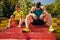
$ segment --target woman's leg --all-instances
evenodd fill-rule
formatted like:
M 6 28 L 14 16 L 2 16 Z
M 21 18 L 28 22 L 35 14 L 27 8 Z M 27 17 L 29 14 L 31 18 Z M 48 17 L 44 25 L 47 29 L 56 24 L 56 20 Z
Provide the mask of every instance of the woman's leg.
M 26 20 L 24 18 L 20 18 L 18 26 L 19 29 L 22 25 L 22 23 Z
M 13 22 L 15 20 L 13 15 L 11 15 L 7 26 L 9 28 L 12 20 Z

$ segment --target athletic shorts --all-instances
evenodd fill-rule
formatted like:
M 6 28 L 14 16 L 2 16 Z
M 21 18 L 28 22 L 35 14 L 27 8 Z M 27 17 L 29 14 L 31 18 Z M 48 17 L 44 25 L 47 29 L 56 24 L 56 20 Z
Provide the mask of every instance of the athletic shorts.
M 35 25 L 43 25 L 47 23 L 42 20 L 38 19 L 34 20 L 34 18 L 32 24 Z

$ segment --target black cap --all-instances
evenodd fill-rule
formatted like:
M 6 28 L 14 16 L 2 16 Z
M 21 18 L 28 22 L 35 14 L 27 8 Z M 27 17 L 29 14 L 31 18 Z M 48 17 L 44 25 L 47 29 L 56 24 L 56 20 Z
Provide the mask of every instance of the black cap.
M 36 5 L 37 9 L 38 8 L 41 6 L 41 2 L 37 2 Z

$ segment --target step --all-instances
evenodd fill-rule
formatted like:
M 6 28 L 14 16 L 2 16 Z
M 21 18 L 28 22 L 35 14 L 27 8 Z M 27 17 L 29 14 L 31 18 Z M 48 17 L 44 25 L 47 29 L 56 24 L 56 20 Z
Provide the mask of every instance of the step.
M 20 39 L 31 38 L 34 39 L 32 38 L 37 39 L 55 39 L 56 37 L 55 33 L 47 32 L 42 32 L 44 31 L 40 32 L 34 32 L 36 31 L 32 32 L 24 33 L 19 29 L 17 31 L 17 27 L 16 29 L 12 28 L 13 29 L 8 30 L 10 29 L 6 30 L 2 31 L 4 32 L 0 32 L 0 38 L 5 38 L 3 39 L 12 38 L 12 39 L 15 38 L 13 39 L 19 38 Z
M 0 39 L 1 40 L 54 40 L 52 39 Z
M 23 27 L 19 29 L 16 27 L 17 28 L 12 28 L 6 29 L 0 32 L 0 39 L 3 39 L 1 38 L 6 39 L 8 38 L 9 39 L 26 39 L 35 40 L 33 39 L 38 40 L 46 40 L 44 39 L 48 40 L 52 40 L 50 39 L 55 40 L 56 38 L 56 34 L 57 33 L 53 32 L 52 33 L 48 31 L 49 28 L 45 26 L 38 26 L 34 25 L 36 26 L 31 25 L 29 26 L 30 32 L 26 33 L 24 33 L 21 31 L 25 28 Z

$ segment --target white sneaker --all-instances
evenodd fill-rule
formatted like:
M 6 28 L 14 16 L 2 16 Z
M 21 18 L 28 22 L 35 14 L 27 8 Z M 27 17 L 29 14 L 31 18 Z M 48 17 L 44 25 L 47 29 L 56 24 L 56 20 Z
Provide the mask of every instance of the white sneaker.
M 21 26 L 16 26 L 19 28 L 21 28 Z
M 7 25 L 7 28 L 10 28 L 10 25 Z

